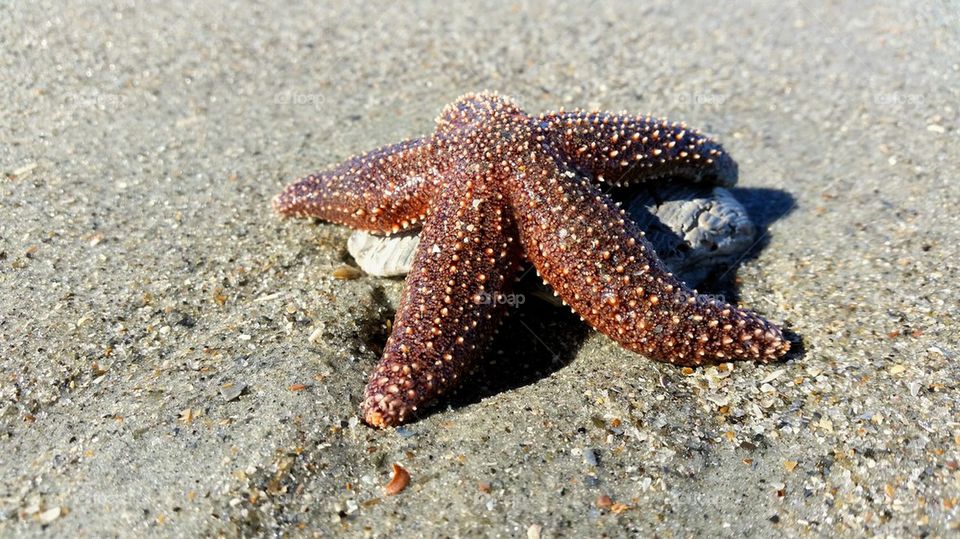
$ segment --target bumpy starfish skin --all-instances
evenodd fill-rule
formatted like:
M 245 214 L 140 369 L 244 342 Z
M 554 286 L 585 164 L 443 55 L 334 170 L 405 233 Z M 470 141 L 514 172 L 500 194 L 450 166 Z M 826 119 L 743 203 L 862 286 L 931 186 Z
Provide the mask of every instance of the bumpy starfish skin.
M 754 313 L 700 298 L 668 272 L 643 234 L 595 184 L 574 174 L 551 171 L 548 162 L 540 172 L 540 177 L 526 176 L 519 178 L 520 187 L 512 192 L 514 207 L 542 207 L 550 210 L 538 212 L 518 212 L 523 251 L 545 281 L 577 313 L 595 328 L 628 349 L 655 359 L 681 365 L 690 365 L 734 359 L 770 360 L 781 355 L 788 347 L 778 329 Z
M 432 158 L 433 147 L 428 139 L 416 139 L 379 148 L 365 155 L 353 157 L 337 167 L 320 175 L 308 176 L 289 186 L 274 201 L 275 208 L 283 215 L 303 217 L 314 216 L 357 229 L 376 232 L 395 232 L 423 220 L 433 194 L 440 182 L 441 164 Z
M 500 299 L 516 271 L 519 260 L 515 228 L 502 195 L 479 175 L 459 171 L 450 176 L 438 194 L 446 203 L 437 206 L 425 222 L 421 237 L 421 244 L 407 278 L 392 332 L 386 344 L 382 358 L 368 384 L 362 406 L 368 424 L 381 427 L 402 422 L 423 402 L 440 395 L 455 385 L 485 349 L 503 314 L 505 302 Z
M 672 123 L 647 117 L 635 117 L 598 112 L 573 111 L 540 115 L 539 136 L 561 154 L 566 164 L 599 181 L 618 185 L 639 181 L 647 181 L 664 176 L 682 176 L 692 180 L 707 179 L 722 186 L 733 186 L 737 177 L 737 165 L 723 150 L 720 145 L 682 123 Z
M 599 182 L 624 183 L 677 174 L 718 183 L 733 183 L 737 167 L 717 143 L 684 126 L 646 118 L 581 112 L 545 114 L 533 119 L 500 95 L 487 93 L 465 96 L 442 111 L 433 137 L 384 148 L 351 160 L 333 170 L 292 183 L 274 202 L 281 215 L 313 216 L 367 230 L 394 231 L 424 219 L 422 237 L 382 359 L 372 375 L 361 408 L 367 423 L 381 427 L 399 424 L 463 380 L 488 345 L 503 314 L 502 294 L 508 293 L 513 274 L 524 259 L 532 263 L 540 275 L 571 308 L 594 327 L 628 349 L 659 360 L 684 365 L 743 359 L 766 361 L 782 356 L 790 348 L 779 328 L 750 311 L 704 299 L 668 273 L 639 229 L 600 188 Z

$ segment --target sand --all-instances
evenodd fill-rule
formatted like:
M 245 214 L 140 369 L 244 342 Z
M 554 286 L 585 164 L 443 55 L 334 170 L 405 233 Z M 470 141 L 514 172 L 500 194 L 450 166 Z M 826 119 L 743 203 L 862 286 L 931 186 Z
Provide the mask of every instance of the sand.
M 121 537 L 218 535 L 527 536 L 951 535 L 960 532 L 960 312 L 958 91 L 960 76 L 957 7 L 893 1 L 866 11 L 857 3 L 698 2 L 577 6 L 536 2 L 492 3 L 457 9 L 441 2 L 406 5 L 203 3 L 70 2 L 6 2 L 0 12 L 0 536 Z M 804 346 L 779 365 L 740 364 L 687 371 L 627 353 L 568 314 L 535 302 L 519 307 L 468 388 L 401 430 L 375 431 L 357 422 L 357 402 L 383 342 L 403 281 L 365 276 L 344 280 L 346 228 L 275 218 L 269 200 L 286 182 L 374 146 L 427 132 L 441 107 L 463 93 L 488 88 L 514 96 L 530 111 L 579 106 L 652 113 L 686 121 L 718 137 L 741 165 L 738 195 L 764 229 L 760 242 L 717 290 L 787 326 Z M 408 470 L 412 482 L 396 496 L 384 493 L 394 462 Z

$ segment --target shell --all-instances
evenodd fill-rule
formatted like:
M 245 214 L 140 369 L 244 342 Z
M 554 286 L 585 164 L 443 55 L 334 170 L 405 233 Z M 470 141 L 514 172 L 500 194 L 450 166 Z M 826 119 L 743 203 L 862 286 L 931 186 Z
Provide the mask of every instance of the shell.
M 645 193 L 637 193 L 625 209 L 634 221 L 644 230 L 659 256 L 671 271 L 690 286 L 695 286 L 703 281 L 711 271 L 735 264 L 754 243 L 758 231 L 743 205 L 725 188 L 685 184 L 671 184 L 648 189 Z
M 412 266 L 414 256 L 419 243 L 419 229 L 409 229 L 387 236 L 374 234 L 362 231 L 354 231 L 347 241 L 347 248 L 358 264 L 367 274 L 382 277 L 391 277 L 405 275 Z
M 755 239 L 757 230 L 744 207 L 726 188 L 681 183 L 636 187 L 613 194 L 614 198 L 626 201 L 624 207 L 628 214 L 646 233 L 657 253 L 671 271 L 690 286 L 695 286 L 704 280 L 711 271 L 734 263 L 749 249 Z M 409 230 L 386 236 L 357 231 L 347 241 L 348 250 L 362 269 L 370 275 L 386 277 L 405 275 L 410 269 L 419 240 L 418 230 Z

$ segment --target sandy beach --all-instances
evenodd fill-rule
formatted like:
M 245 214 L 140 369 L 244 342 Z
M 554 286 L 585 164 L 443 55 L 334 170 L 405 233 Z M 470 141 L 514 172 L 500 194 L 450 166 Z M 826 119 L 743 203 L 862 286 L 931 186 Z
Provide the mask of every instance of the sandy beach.
M 482 2 L 458 9 L 437 1 L 411 4 L 174 2 L 12 2 L 0 8 L 0 537 L 318 536 L 533 537 L 950 536 L 960 533 L 960 177 L 960 10 L 955 3 L 888 2 L 866 9 L 859 2 L 616 3 L 576 6 L 550 2 Z M 777 321 L 803 342 L 784 362 L 683 369 L 627 352 L 568 313 L 536 301 L 516 309 L 468 386 L 412 424 L 380 432 L 359 422 L 357 406 L 385 339 L 404 281 L 336 271 L 353 262 L 346 250 L 347 228 L 306 220 L 279 220 L 270 200 L 286 183 L 379 145 L 430 132 L 440 109 L 463 93 L 485 89 L 513 96 L 530 112 L 578 107 L 647 113 L 687 122 L 718 138 L 739 163 L 738 196 L 762 231 L 756 247 L 712 289 Z M 394 462 L 408 470 L 412 481 L 399 495 L 384 494 Z

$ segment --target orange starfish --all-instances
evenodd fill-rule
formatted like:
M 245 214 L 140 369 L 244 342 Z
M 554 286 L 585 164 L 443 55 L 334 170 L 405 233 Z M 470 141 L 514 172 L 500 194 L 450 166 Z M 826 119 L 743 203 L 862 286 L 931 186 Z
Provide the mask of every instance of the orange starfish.
M 516 270 L 524 259 L 532 263 L 541 277 L 585 321 L 629 350 L 681 366 L 744 359 L 768 361 L 784 355 L 790 349 L 779 328 L 752 312 L 699 296 L 667 271 L 639 229 L 600 188 L 602 183 L 626 184 L 668 175 L 729 185 L 736 179 L 736 165 L 716 142 L 681 124 L 605 113 L 563 112 L 530 117 L 509 99 L 490 93 L 463 96 L 441 113 L 432 136 L 387 146 L 291 184 L 275 199 L 275 207 L 282 216 L 312 216 L 367 231 L 392 232 L 423 222 L 421 239 L 383 355 L 369 382 L 361 407 L 365 422 L 381 428 L 402 423 L 456 385 L 483 353 L 500 321 Z

